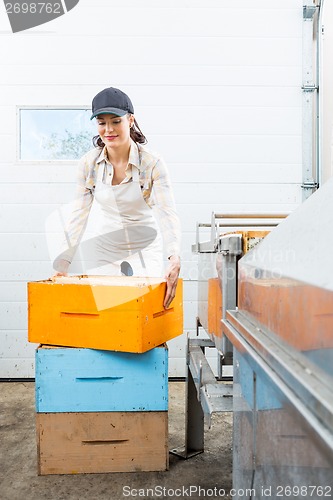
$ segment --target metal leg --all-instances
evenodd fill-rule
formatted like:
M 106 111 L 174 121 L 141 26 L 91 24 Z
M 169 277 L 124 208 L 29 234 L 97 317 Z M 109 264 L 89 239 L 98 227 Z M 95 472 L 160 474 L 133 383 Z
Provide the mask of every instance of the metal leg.
M 213 342 L 208 339 L 188 339 L 187 350 L 187 374 L 186 381 L 185 422 L 185 449 L 174 449 L 169 452 L 186 459 L 204 452 L 204 420 L 206 415 L 210 428 L 211 415 L 216 412 L 232 411 L 232 387 L 224 384 L 217 384 L 215 377 L 204 354 L 205 348 L 214 346 Z
M 185 444 L 187 457 L 202 453 L 204 450 L 204 413 L 200 402 L 198 399 L 197 390 L 190 371 L 188 368 L 187 387 L 187 414 L 185 431 L 186 433 L 186 442 Z
M 192 375 L 188 366 L 187 366 L 186 389 L 185 414 L 185 449 L 174 449 L 169 452 L 184 459 L 190 458 L 204 451 L 204 412 L 198 399 L 196 386 L 195 386 Z
M 198 338 L 199 334 L 199 328 L 202 326 L 200 322 L 199 317 L 196 317 L 196 335 Z
M 223 358 L 222 354 L 218 352 L 217 361 L 217 380 L 222 381 L 223 375 Z

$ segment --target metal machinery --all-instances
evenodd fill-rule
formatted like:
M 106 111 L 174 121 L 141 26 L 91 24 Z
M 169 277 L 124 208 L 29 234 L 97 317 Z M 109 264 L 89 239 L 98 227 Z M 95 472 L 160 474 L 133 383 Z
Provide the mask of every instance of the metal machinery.
M 286 215 L 231 214 L 225 215 L 212 213 L 211 224 L 198 223 L 196 242 L 192 249 L 198 256 L 198 304 L 197 333 L 202 326 L 210 338 L 189 338 L 187 348 L 187 372 L 185 450 L 171 450 L 175 454 L 188 458 L 204 451 L 204 419 L 209 422 L 213 413 L 233 410 L 233 402 L 232 398 L 233 390 L 230 373 L 227 369 L 233 362 L 233 345 L 222 332 L 222 319 L 226 317 L 227 310 L 236 308 L 237 302 L 237 288 L 238 266 L 239 259 L 250 250 L 268 234 L 272 227 L 276 226 Z M 205 348 L 216 347 L 218 355 L 218 375 L 217 380 L 205 356 Z M 209 228 L 209 241 L 200 242 L 200 232 L 205 228 Z
M 333 496 L 333 261 L 332 257 L 333 237 L 333 177 L 266 237 L 254 250 L 243 257 L 238 263 L 238 307 L 228 311 L 222 322 L 222 332 L 234 346 L 234 383 L 233 406 L 234 415 L 233 446 L 233 487 L 247 489 L 250 495 L 241 498 L 320 498 Z
M 333 233 L 333 178 L 284 220 L 268 217 L 254 220 L 252 215 L 246 219 L 213 215 L 210 242 L 200 243 L 198 237 L 194 249 L 199 255 L 199 324 L 203 325 L 210 339 L 188 339 L 188 352 L 186 446 L 181 456 L 189 457 L 204 450 L 203 431 L 204 416 L 210 417 L 214 411 L 233 411 L 233 498 L 318 498 L 333 497 Z M 217 380 L 213 374 L 204 355 L 205 347 L 216 346 L 220 356 L 220 372 Z M 233 387 L 226 381 L 222 370 L 233 359 Z M 243 227 L 252 225 L 257 228 L 245 231 Z M 269 233 L 269 226 L 278 225 Z M 261 239 L 260 243 L 247 250 Z

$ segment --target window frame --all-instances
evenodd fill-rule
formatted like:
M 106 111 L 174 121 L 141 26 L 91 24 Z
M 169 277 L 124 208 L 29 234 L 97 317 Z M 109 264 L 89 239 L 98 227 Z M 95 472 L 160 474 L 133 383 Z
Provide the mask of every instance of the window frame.
M 74 110 L 91 111 L 91 106 L 85 105 L 16 105 L 16 131 L 17 129 L 16 138 L 16 162 L 21 165 L 53 165 L 57 164 L 62 165 L 68 164 L 69 165 L 76 165 L 79 159 L 57 159 L 31 160 L 27 160 L 20 158 L 21 154 L 21 110 L 61 110 L 65 111 L 67 110 L 71 111 Z M 93 145 L 91 142 L 91 149 L 93 149 Z

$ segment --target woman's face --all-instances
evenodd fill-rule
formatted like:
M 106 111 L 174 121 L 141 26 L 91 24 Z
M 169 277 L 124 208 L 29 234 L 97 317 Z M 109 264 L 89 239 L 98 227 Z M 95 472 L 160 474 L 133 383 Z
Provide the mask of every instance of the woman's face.
M 98 133 L 104 143 L 108 147 L 117 147 L 121 146 L 128 145 L 130 141 L 130 128 L 134 121 L 134 116 L 129 114 L 119 117 L 115 115 L 107 114 L 103 114 L 96 117 Z

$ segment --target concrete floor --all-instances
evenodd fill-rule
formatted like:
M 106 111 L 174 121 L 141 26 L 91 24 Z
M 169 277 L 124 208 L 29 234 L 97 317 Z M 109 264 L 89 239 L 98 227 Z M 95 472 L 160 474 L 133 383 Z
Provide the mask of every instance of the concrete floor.
M 37 476 L 35 429 L 34 382 L 0 382 L 0 500 L 118 500 L 128 498 L 169 498 L 176 497 L 172 490 L 185 488 L 180 497 L 178 490 L 178 498 L 203 498 L 203 492 L 199 493 L 188 488 L 196 486 L 207 490 L 206 497 L 229 499 L 228 493 L 232 486 L 232 413 L 213 416 L 212 428 L 205 432 L 205 452 L 189 460 L 183 460 L 170 453 L 170 470 L 164 472 L 91 474 Z M 184 396 L 185 382 L 169 382 L 169 439 L 170 449 L 184 445 Z M 226 492 L 224 496 L 212 494 L 215 487 Z M 155 490 L 155 494 L 143 492 L 143 489 L 152 488 L 161 487 Z

